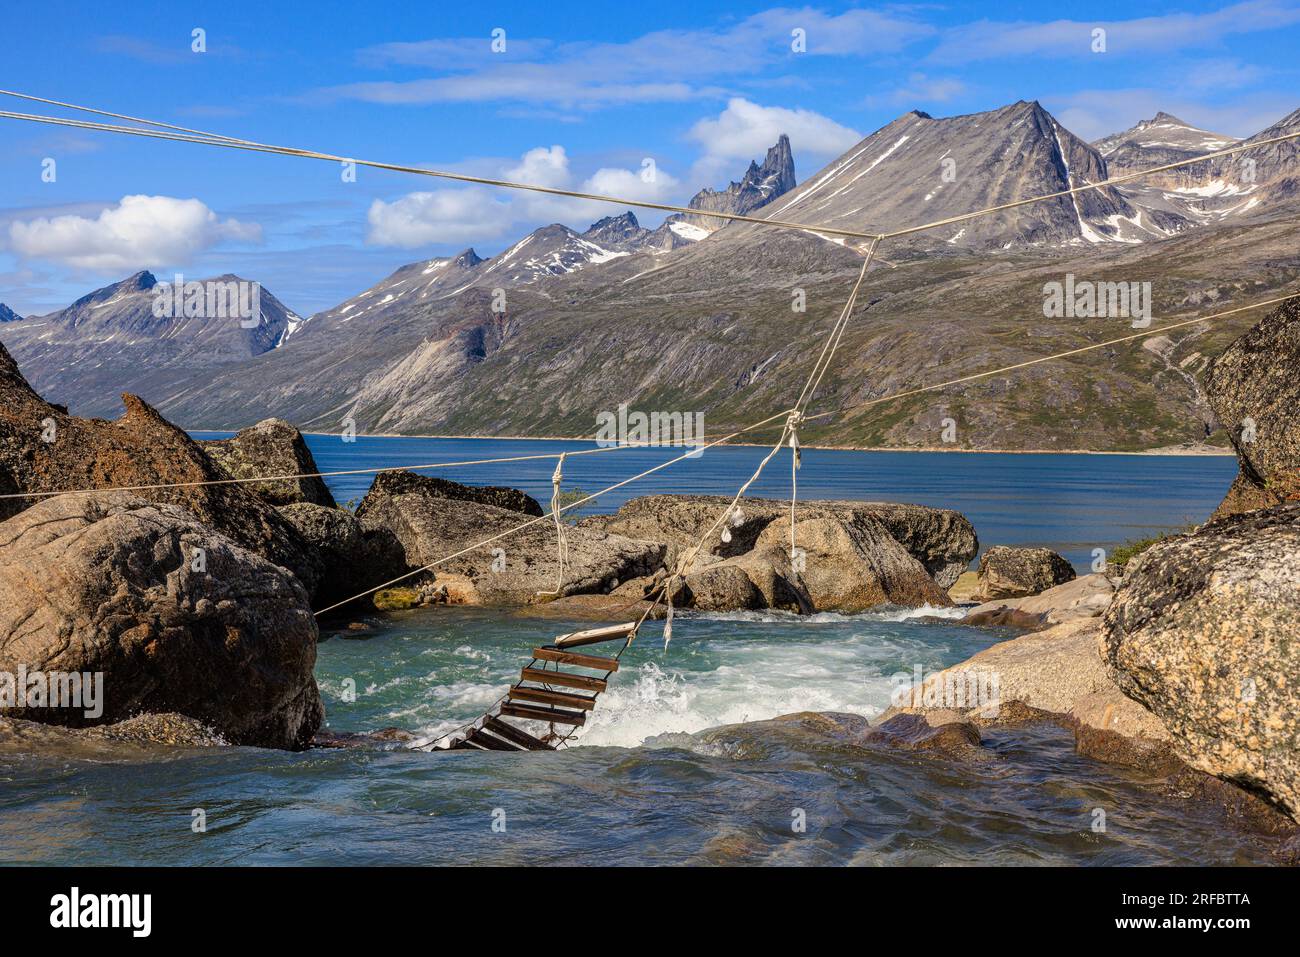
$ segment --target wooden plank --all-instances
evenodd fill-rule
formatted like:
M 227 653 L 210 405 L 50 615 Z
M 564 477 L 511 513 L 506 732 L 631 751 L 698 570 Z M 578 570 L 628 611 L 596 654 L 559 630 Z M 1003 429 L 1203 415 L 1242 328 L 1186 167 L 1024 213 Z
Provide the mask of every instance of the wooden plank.
M 595 698 L 580 695 L 519 686 L 513 686 L 508 693 L 510 698 L 537 702 L 550 705 L 566 707 L 589 711 L 595 708 Z
M 472 743 L 490 750 L 499 751 L 519 752 L 523 749 L 507 741 L 502 740 L 481 729 L 473 731 L 468 740 Z
M 628 622 L 622 624 L 614 625 L 574 632 L 557 637 L 552 643 L 553 647 L 561 649 L 626 638 L 636 629 L 636 622 Z
M 548 661 L 609 672 L 616 672 L 619 667 L 618 659 L 592 656 L 576 653 L 562 651 L 550 648 L 534 648 L 533 657 L 538 660 Z
M 572 712 L 555 709 L 526 706 L 507 702 L 501 705 L 501 714 L 509 716 L 541 721 L 549 723 L 558 723 L 581 726 L 585 723 L 585 715 L 580 712 Z
M 488 716 L 485 720 L 484 727 L 500 737 L 530 751 L 553 750 L 551 746 L 537 738 L 493 716 Z
M 608 683 L 602 679 L 557 671 L 526 667 L 521 672 L 522 679 L 551 685 L 590 691 L 598 693 L 605 691 Z
M 476 744 L 467 738 L 459 741 L 453 745 L 451 749 L 478 750 L 488 750 L 484 746 Z

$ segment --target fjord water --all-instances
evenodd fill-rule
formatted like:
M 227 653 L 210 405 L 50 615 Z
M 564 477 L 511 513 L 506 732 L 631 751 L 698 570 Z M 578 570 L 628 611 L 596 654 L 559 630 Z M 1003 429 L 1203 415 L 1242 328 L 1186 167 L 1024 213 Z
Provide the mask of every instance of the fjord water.
M 895 674 L 943 668 L 1000 639 L 998 633 L 963 626 L 951 610 L 923 620 L 918 611 L 884 610 L 854 616 L 739 613 L 684 617 L 666 650 L 657 624 L 647 625 L 575 747 L 557 754 L 319 750 L 298 754 L 244 748 L 168 751 L 150 759 L 90 760 L 40 754 L 0 755 L 0 858 L 3 862 L 233 864 L 1029 863 L 1130 864 L 1267 862 L 1270 848 L 1227 827 L 1213 807 L 1166 791 L 1144 771 L 1104 765 L 1077 756 L 1070 733 L 1048 726 L 985 733 L 987 758 L 973 761 L 869 749 L 794 730 L 777 734 L 754 722 L 805 709 L 872 715 L 887 705 Z M 983 542 L 1049 543 L 1086 561 L 1091 549 L 1206 516 L 1231 481 L 1232 460 L 1170 457 L 932 455 L 809 451 L 801 475 L 801 492 L 810 497 L 891 498 L 959 508 L 975 521 Z M 530 647 L 578 624 L 494 609 L 435 608 L 366 619 L 372 630 L 326 629 L 316 666 L 331 731 L 368 731 L 393 726 L 433 735 L 475 716 L 500 695 Z M 355 445 L 313 436 L 312 448 L 324 470 L 553 451 L 554 443 L 359 438 Z M 637 490 L 722 492 L 735 485 L 759 449 L 731 449 L 706 452 L 686 478 Z M 635 450 L 570 460 L 565 471 L 589 491 L 667 458 L 661 450 Z M 455 474 L 462 481 L 515 485 L 544 498 L 553 463 L 542 461 Z M 340 501 L 360 496 L 368 478 L 331 481 Z M 207 833 L 190 830 L 195 807 L 206 810 Z M 757 494 L 782 495 L 786 489 L 776 477 Z M 1098 807 L 1106 812 L 1105 832 L 1093 830 Z M 802 811 L 806 832 L 791 827 Z

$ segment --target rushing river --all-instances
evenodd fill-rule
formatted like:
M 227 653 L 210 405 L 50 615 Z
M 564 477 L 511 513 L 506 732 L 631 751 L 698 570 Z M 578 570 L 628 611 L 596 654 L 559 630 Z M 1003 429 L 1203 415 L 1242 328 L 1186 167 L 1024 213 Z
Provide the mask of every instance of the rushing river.
M 1268 845 L 1227 828 L 1215 808 L 1167 792 L 1143 772 L 1105 765 L 1075 755 L 1071 734 L 1051 726 L 985 732 L 987 759 L 980 761 L 873 750 L 798 732 L 763 734 L 751 723 L 807 709 L 873 715 L 888 704 L 892 675 L 946 667 L 999 639 L 995 633 L 909 612 L 888 610 L 856 616 L 737 613 L 682 618 L 666 651 L 658 625 L 647 625 L 573 749 L 521 754 L 324 750 L 295 754 L 244 748 L 162 751 L 155 759 L 111 761 L 0 754 L 0 860 L 10 863 L 619 864 L 646 863 L 1042 863 L 1131 864 L 1268 862 Z M 811 497 L 893 499 L 958 508 L 974 521 L 983 544 L 1051 544 L 1084 565 L 1092 549 L 1206 517 L 1232 479 L 1233 460 L 1201 457 L 942 455 L 811 451 L 801 473 L 801 494 Z M 489 609 L 435 608 L 367 619 L 371 630 L 323 633 L 316 670 L 333 731 L 369 731 L 392 726 L 432 735 L 475 716 L 500 695 L 532 645 L 581 625 Z M 324 470 L 552 451 L 553 443 L 448 440 L 312 438 L 313 451 Z M 711 450 L 674 481 L 664 477 L 641 491 L 726 491 L 759 449 Z M 572 481 L 590 491 L 663 460 L 663 452 L 635 450 L 570 460 Z M 516 485 L 541 498 L 548 492 L 551 462 L 455 472 L 462 481 Z M 364 493 L 365 476 L 331 482 L 341 502 Z M 207 833 L 190 830 L 195 807 L 206 810 Z M 780 496 L 786 489 L 776 476 L 757 493 Z M 1106 830 L 1093 830 L 1099 808 L 1106 812 Z

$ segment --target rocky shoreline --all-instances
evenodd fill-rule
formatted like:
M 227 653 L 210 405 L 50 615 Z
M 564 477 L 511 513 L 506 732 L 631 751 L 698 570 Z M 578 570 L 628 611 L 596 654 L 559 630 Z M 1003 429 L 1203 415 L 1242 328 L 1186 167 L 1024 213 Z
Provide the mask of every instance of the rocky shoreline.
M 613 513 L 567 522 L 568 564 L 562 571 L 549 518 L 503 538 L 496 549 L 468 547 L 545 513 L 539 503 L 515 489 L 474 487 L 404 471 L 382 472 L 354 512 L 335 503 L 298 430 L 270 419 L 221 441 L 196 442 L 137 397 L 124 396 L 127 413 L 115 422 L 77 418 L 38 396 L 0 345 L 0 496 L 0 585 L 0 673 L 102 674 L 108 691 L 96 715 L 41 699 L 0 700 L 0 748 L 247 745 L 293 749 L 362 745 L 364 736 L 321 736 L 323 709 L 314 676 L 319 610 L 335 607 L 339 622 L 411 605 L 483 604 L 569 619 L 631 618 L 668 580 L 677 609 L 855 613 L 883 606 L 946 608 L 972 593 L 964 623 L 1019 633 L 902 692 L 889 710 L 853 732 L 870 744 L 968 757 L 981 755 L 981 728 L 1047 720 L 1073 729 L 1080 753 L 1106 761 L 1166 768 L 1171 781 L 1215 796 L 1253 826 L 1279 832 L 1300 818 L 1300 500 L 1300 444 L 1288 419 L 1300 393 L 1300 300 L 1273 312 L 1210 367 L 1207 396 L 1236 445 L 1242 473 L 1210 523 L 1151 545 L 1123 568 L 1077 578 L 1067 562 L 1046 549 L 994 547 L 980 555 L 976 531 L 959 512 L 912 505 L 826 501 L 798 503 L 796 550 L 791 552 L 789 502 L 745 498 L 681 576 L 669 576 L 730 501 L 715 496 L 657 495 L 631 500 Z M 957 582 L 978 555 L 973 591 Z M 402 741 L 400 730 L 379 734 L 382 747 Z M 416 571 L 451 553 L 434 571 Z

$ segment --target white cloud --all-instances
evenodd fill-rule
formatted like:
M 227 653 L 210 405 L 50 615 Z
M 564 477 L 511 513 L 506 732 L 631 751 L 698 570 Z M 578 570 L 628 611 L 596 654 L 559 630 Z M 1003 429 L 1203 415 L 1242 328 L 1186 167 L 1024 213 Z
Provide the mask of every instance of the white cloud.
M 261 226 L 232 219 L 222 220 L 200 200 L 158 196 L 132 195 L 123 197 L 119 204 L 102 210 L 96 217 L 67 214 L 12 222 L 8 230 L 12 250 L 26 258 L 51 260 L 95 272 L 184 264 L 200 252 L 224 240 L 252 242 L 261 241 Z
M 318 91 L 326 95 L 386 103 L 482 102 L 546 103 L 571 108 L 590 108 L 640 102 L 674 102 L 721 93 L 711 84 L 725 78 L 772 72 L 790 64 L 793 29 L 804 30 L 807 56 L 868 56 L 896 52 L 937 31 L 905 11 L 850 10 L 834 16 L 806 7 L 798 9 L 774 8 L 716 27 L 656 30 L 623 42 L 561 42 L 507 37 L 506 53 L 492 55 L 487 38 L 444 38 L 383 44 L 360 51 L 361 64 L 373 67 L 399 66 L 424 68 L 438 75 L 413 79 L 360 82 Z
M 1149 56 L 1154 53 L 1216 46 L 1228 35 L 1268 31 L 1300 22 L 1300 9 L 1292 4 L 1273 0 L 1252 0 L 1199 14 L 1176 13 L 1123 20 L 1029 22 L 1025 21 L 1001 22 L 987 20 L 950 28 L 938 46 L 928 55 L 928 61 L 950 65 L 1004 57 L 1041 56 Z M 1092 31 L 1097 28 L 1106 29 L 1106 53 L 1092 53 Z
M 862 139 L 862 134 L 811 110 L 763 106 L 738 97 L 730 100 L 726 108 L 715 118 L 701 119 L 690 129 L 689 137 L 702 145 L 704 154 L 694 168 L 700 182 L 713 182 L 718 176 L 734 176 L 742 171 L 736 164 L 746 164 L 752 159 L 761 159 L 782 133 L 789 135 L 797 164 L 811 160 L 811 169 L 817 169 L 828 160 L 839 155 Z
M 377 199 L 371 204 L 368 214 L 369 229 L 367 239 L 370 244 L 408 248 L 439 243 L 479 242 L 498 237 L 506 231 L 512 219 L 509 203 L 493 199 L 488 189 L 472 187 L 410 193 L 390 203 Z
M 600 217 L 621 211 L 606 203 L 537 192 L 495 190 L 484 186 L 407 194 L 393 202 L 373 201 L 368 214 L 370 244 L 410 248 L 441 243 L 480 242 L 496 238 L 515 228 L 526 230 L 557 221 L 581 230 Z M 652 202 L 670 201 L 680 181 L 656 166 L 634 170 L 604 166 L 579 183 L 571 170 L 567 152 L 561 144 L 530 149 L 515 162 L 489 174 L 514 182 Z
M 1117 90 L 1085 90 L 1045 102 L 1045 106 L 1067 129 L 1086 140 L 1092 141 L 1129 128 L 1161 111 L 1173 114 L 1188 123 L 1203 129 L 1242 138 L 1255 134 L 1275 123 L 1294 108 L 1294 102 L 1284 94 L 1267 96 L 1250 96 L 1235 102 L 1208 104 L 1151 88 L 1129 88 Z
M 871 105 L 885 105 L 918 108 L 932 104 L 946 102 L 967 91 L 966 85 L 962 80 L 952 77 L 935 77 L 919 72 L 914 72 L 908 75 L 906 83 L 882 95 L 871 95 L 866 98 L 866 102 Z

